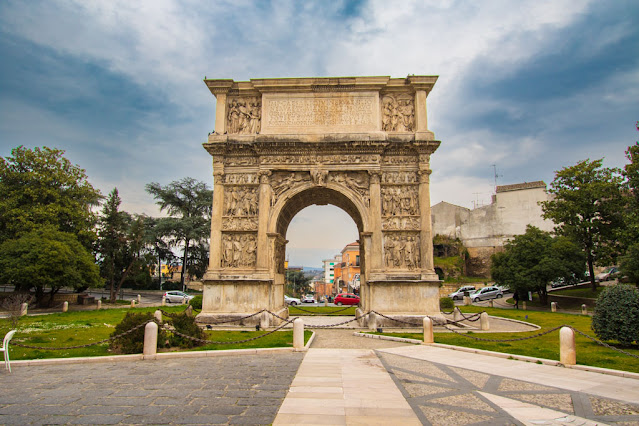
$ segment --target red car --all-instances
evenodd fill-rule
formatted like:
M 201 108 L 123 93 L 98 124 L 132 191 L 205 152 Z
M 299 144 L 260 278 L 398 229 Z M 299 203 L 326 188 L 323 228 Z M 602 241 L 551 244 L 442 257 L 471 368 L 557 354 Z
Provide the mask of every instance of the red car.
M 351 294 L 347 293 L 345 294 L 340 294 L 335 297 L 334 303 L 339 306 L 344 305 L 358 305 L 360 302 L 360 297 L 354 294 Z

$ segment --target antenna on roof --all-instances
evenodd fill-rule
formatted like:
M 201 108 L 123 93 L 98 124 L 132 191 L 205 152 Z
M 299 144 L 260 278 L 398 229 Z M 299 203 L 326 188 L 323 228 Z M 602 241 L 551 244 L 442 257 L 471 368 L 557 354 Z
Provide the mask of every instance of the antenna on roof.
M 491 166 L 493 167 L 494 171 L 494 188 L 495 194 L 497 191 L 497 180 L 499 177 L 503 177 L 503 175 L 500 175 L 497 173 L 496 164 L 492 164 Z

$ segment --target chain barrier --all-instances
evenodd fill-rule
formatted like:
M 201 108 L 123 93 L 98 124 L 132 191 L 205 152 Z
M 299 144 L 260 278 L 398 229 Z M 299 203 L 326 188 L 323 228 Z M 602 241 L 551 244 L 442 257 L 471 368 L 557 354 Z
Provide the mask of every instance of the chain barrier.
M 441 313 L 446 315 L 450 315 L 454 313 L 456 308 L 453 308 L 453 310 L 449 312 L 443 311 L 441 311 Z
M 335 327 L 343 325 L 359 320 L 359 318 L 355 317 L 353 318 L 339 323 L 327 325 L 305 325 L 306 328 L 320 328 L 318 329 L 324 328 L 328 328 Z
M 210 341 L 212 340 L 201 339 L 181 333 L 173 329 L 173 330 L 165 326 L 163 328 L 168 331 L 172 333 L 187 339 L 205 344 L 219 344 L 223 345 L 236 344 L 246 343 L 252 341 L 265 337 L 278 331 L 299 317 L 296 317 L 292 319 L 287 321 L 273 330 L 261 335 L 254 337 L 238 341 Z
M 479 320 L 482 312 L 483 314 L 485 311 L 478 313 L 476 313 L 467 317 L 464 314 L 459 308 L 456 308 L 458 312 L 459 312 L 463 319 L 471 322 L 475 322 Z
M 545 331 L 535 334 L 535 335 L 518 338 L 506 339 L 492 339 L 480 338 L 469 334 L 464 332 L 460 332 L 454 329 L 444 326 L 448 330 L 456 334 L 473 339 L 474 340 L 492 342 L 511 342 L 527 340 L 543 336 L 559 329 L 567 325 L 561 325 Z
M 278 315 L 268 310 L 266 310 L 264 311 L 275 317 L 283 321 L 288 321 L 288 318 L 285 318 Z
M 416 327 L 420 327 L 423 326 L 423 321 L 421 324 L 417 324 L 403 320 L 395 318 L 390 317 L 373 310 L 369 312 L 375 313 L 375 314 L 387 319 L 401 323 L 402 323 Z
M 610 349 L 629 356 L 639 359 L 639 356 L 636 355 L 615 347 L 588 335 L 576 329 L 571 327 L 575 332 L 587 338 L 600 345 Z
M 318 313 L 311 311 L 307 310 L 296 305 L 294 305 L 294 308 L 302 311 L 311 314 L 311 316 L 330 316 L 333 314 L 341 312 L 347 310 L 351 308 L 351 306 L 348 306 L 344 308 L 334 311 L 327 313 Z
M 75 349 L 84 348 L 92 346 L 99 345 L 105 343 L 109 341 L 115 340 L 141 328 L 146 326 L 149 322 L 155 322 L 154 320 L 150 320 L 146 322 L 134 327 L 127 331 L 100 341 L 82 345 L 63 347 L 55 348 L 57 347 L 45 347 L 28 345 L 22 344 L 15 342 L 11 342 L 11 345 L 29 349 L 48 350 L 60 350 Z

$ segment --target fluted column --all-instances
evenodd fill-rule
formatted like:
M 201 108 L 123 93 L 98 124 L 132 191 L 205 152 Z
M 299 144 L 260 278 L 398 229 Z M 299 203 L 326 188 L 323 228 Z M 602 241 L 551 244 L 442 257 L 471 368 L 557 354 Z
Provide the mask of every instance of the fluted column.
M 372 235 L 371 244 L 371 253 L 366 253 L 367 261 L 368 262 L 370 258 L 370 266 L 372 270 L 377 271 L 383 269 L 382 242 L 382 224 L 381 217 L 382 213 L 381 200 L 381 187 L 380 183 L 381 179 L 381 171 L 370 171 L 370 200 L 369 211 Z
M 430 275 L 434 274 L 432 235 L 431 211 L 430 204 L 429 177 L 432 172 L 428 166 L 428 163 L 424 164 L 420 164 L 419 178 L 419 194 L 420 216 L 421 221 L 420 225 L 421 261 L 422 274 Z
M 224 178 L 224 170 L 223 165 L 219 164 L 214 166 L 214 185 L 212 211 L 211 225 L 210 248 L 209 270 L 214 269 L 220 269 L 222 238 L 222 225 L 224 206 L 224 186 L 223 182 Z
M 268 258 L 269 249 L 268 246 L 268 236 L 267 234 L 268 218 L 271 206 L 272 192 L 269 177 L 272 173 L 271 171 L 259 171 L 260 183 L 259 190 L 258 225 L 257 248 L 257 260 L 256 265 L 257 269 L 265 269 L 269 267 Z

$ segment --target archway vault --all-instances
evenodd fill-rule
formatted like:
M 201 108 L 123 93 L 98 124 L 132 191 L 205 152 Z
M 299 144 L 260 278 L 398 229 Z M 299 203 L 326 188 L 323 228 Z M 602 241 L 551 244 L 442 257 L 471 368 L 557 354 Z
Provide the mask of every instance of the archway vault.
M 356 224 L 360 237 L 360 250 L 367 255 L 362 267 L 362 308 L 390 315 L 435 314 L 439 312 L 438 279 L 433 267 L 429 185 L 430 155 L 440 146 L 427 127 L 426 98 L 437 78 L 430 76 L 410 76 L 405 79 L 367 77 L 252 80 L 248 83 L 229 80 L 204 80 L 217 99 L 215 132 L 211 133 L 204 147 L 213 157 L 214 193 L 211 232 L 210 264 L 204 279 L 203 311 L 197 318 L 202 322 L 240 318 L 264 308 L 283 317 L 288 314 L 283 299 L 286 234 L 293 217 L 304 208 L 313 205 L 332 204 L 347 212 Z M 243 322 L 259 321 L 257 316 Z

